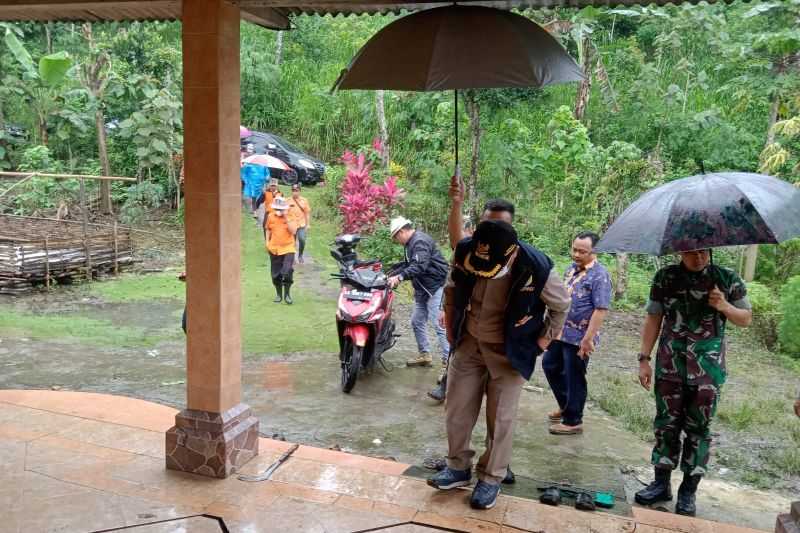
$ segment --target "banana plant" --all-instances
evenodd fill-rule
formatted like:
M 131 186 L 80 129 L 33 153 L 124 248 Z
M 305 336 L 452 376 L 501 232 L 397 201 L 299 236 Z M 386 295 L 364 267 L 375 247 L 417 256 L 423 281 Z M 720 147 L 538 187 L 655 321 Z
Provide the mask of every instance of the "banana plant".
M 601 54 L 593 37 L 600 13 L 599 9 L 589 6 L 579 11 L 569 19 L 555 19 L 542 26 L 548 31 L 559 37 L 572 39 L 577 50 L 578 62 L 584 74 L 584 80 L 579 84 L 573 114 L 578 120 L 582 120 L 588 105 L 593 81 L 597 81 L 605 104 L 615 113 L 619 111 L 616 94 L 612 86 Z
M 54 115 L 58 114 L 64 94 L 68 87 L 66 83 L 68 73 L 73 63 L 66 50 L 43 56 L 35 63 L 32 57 L 19 38 L 21 32 L 10 24 L 5 24 L 4 42 L 13 57 L 21 68 L 21 77 L 14 80 L 14 87 L 23 93 L 26 100 L 35 114 L 35 129 L 37 138 L 43 146 L 48 144 L 48 128 L 50 120 Z

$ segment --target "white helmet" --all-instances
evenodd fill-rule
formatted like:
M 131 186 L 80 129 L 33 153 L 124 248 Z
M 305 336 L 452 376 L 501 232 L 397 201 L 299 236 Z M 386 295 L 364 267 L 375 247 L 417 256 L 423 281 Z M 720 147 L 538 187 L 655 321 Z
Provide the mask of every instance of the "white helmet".
M 398 216 L 391 220 L 390 225 L 390 236 L 393 238 L 400 230 L 406 226 L 411 226 L 412 222 L 404 217 Z

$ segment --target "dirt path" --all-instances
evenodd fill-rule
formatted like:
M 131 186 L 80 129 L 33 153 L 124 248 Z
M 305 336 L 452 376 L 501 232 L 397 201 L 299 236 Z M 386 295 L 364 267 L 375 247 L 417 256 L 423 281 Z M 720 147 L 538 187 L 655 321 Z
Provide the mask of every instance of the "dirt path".
M 399 303 L 396 311 L 401 340 L 387 355 L 392 372 L 379 370 L 360 380 L 352 394 L 346 395 L 340 392 L 338 359 L 335 353 L 292 353 L 246 354 L 243 369 L 243 396 L 260 418 L 264 434 L 323 447 L 335 447 L 354 452 L 420 464 L 425 457 L 444 455 L 446 442 L 443 424 L 443 407 L 426 398 L 426 393 L 434 384 L 438 368 L 408 369 L 403 362 L 416 351 L 409 325 L 410 305 Z M 0 309 L 46 317 L 109 317 L 122 327 L 134 325 L 163 340 L 148 346 L 90 345 L 77 334 L 71 339 L 31 339 L 21 332 L 3 335 L 0 341 L 0 388 L 53 388 L 125 394 L 182 408 L 185 401 L 185 356 L 183 339 L 174 335 L 183 303 L 176 298 L 111 304 L 99 298 L 76 298 L 76 292 L 65 291 L 43 296 L 0 300 Z M 577 485 L 612 490 L 621 502 L 617 510 L 623 513 L 634 492 L 650 479 L 648 460 L 650 445 L 625 427 L 625 418 L 614 418 L 592 401 L 588 407 L 585 435 L 574 437 L 554 437 L 547 433 L 544 414 L 554 406 L 539 368 L 521 400 L 516 431 L 513 467 L 518 476 L 540 480 L 568 480 Z M 764 492 L 730 481 L 714 466 L 700 493 L 700 516 L 772 531 L 776 514 L 788 509 L 788 496 L 782 491 Z M 619 375 L 632 379 L 639 321 L 635 315 L 614 314 L 609 322 L 601 350 L 593 360 L 591 386 L 600 390 L 606 380 Z M 297 287 L 314 291 L 328 303 L 332 321 L 339 282 L 327 279 L 326 265 L 311 258 L 297 269 Z M 721 446 L 741 445 L 734 434 L 720 433 Z M 472 441 L 480 451 L 485 433 L 480 422 Z M 537 497 L 533 486 L 520 484 L 525 497 Z

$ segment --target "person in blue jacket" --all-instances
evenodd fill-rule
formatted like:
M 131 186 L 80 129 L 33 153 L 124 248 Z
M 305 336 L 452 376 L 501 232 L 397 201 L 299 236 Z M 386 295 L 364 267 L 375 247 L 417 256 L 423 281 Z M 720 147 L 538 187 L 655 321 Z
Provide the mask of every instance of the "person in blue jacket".
M 245 163 L 240 169 L 241 179 L 244 184 L 244 188 L 243 192 L 244 196 L 250 199 L 250 206 L 253 212 L 257 209 L 257 202 L 262 193 L 265 184 L 270 177 L 270 173 L 268 168 L 264 166 L 249 163 Z

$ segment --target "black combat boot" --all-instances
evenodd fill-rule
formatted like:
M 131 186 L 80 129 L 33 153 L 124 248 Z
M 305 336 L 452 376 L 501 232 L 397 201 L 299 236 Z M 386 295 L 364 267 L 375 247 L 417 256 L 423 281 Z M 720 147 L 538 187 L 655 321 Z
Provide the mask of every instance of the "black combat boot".
M 696 492 L 702 476 L 698 475 L 694 475 L 684 474 L 684 478 L 678 489 L 677 500 L 675 507 L 675 513 L 681 515 L 690 516 L 694 517 L 696 513 Z
M 670 482 L 671 478 L 671 470 L 667 469 L 655 468 L 655 478 L 653 482 L 635 494 L 635 500 L 637 504 L 648 506 L 661 501 L 668 501 L 672 500 L 671 486 Z
M 283 286 L 281 278 L 273 278 L 273 283 L 275 287 L 277 295 L 273 301 L 275 303 L 281 303 L 283 300 Z
M 284 289 L 284 299 L 285 303 L 289 305 L 293 304 L 293 300 L 290 293 L 290 288 L 292 284 L 290 283 L 284 283 L 283 287 Z

